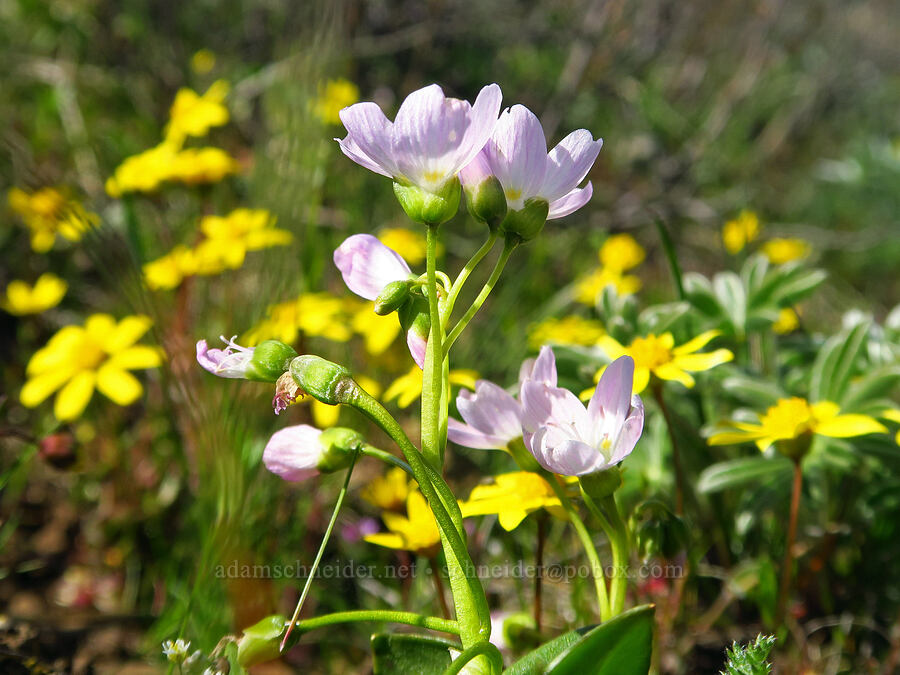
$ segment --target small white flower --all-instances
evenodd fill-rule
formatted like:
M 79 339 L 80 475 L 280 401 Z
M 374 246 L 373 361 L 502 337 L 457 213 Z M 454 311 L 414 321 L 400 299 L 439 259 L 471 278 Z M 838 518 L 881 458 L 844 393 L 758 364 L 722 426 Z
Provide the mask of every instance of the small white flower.
M 183 662 L 190 647 L 190 641 L 186 642 L 180 638 L 174 641 L 168 639 L 162 643 L 162 648 L 163 654 L 167 657 L 168 661 L 178 663 Z

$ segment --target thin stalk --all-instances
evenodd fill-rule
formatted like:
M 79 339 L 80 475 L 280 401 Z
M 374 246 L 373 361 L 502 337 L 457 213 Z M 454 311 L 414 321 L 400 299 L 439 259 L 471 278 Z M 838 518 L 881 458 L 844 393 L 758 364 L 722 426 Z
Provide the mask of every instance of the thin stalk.
M 489 658 L 493 667 L 493 672 L 500 673 L 503 669 L 502 655 L 497 647 L 488 641 L 482 641 L 464 650 L 448 667 L 444 672 L 444 675 L 456 675 L 461 672 L 471 661 L 480 656 L 485 656 Z
M 776 626 L 783 625 L 785 612 L 791 583 L 794 558 L 793 550 L 795 545 L 799 507 L 802 493 L 802 475 L 801 460 L 794 461 L 794 469 L 787 539 L 776 613 Z
M 537 525 L 536 570 L 534 589 L 534 619 L 537 632 L 540 633 L 542 625 L 542 580 L 544 549 L 546 540 L 547 522 L 547 514 L 542 512 L 538 518 Z
M 451 331 L 444 342 L 443 352 L 445 357 L 456 340 L 484 303 L 496 284 L 512 252 L 519 243 L 517 239 L 510 238 L 505 241 L 504 247 L 493 269 L 489 278 L 467 311 Z
M 352 473 L 358 454 L 355 454 L 347 471 L 346 476 L 334 508 L 331 518 L 324 534 L 319 548 L 292 617 L 278 651 L 283 651 L 290 635 L 295 625 L 310 588 L 319 564 L 321 560 L 335 524 L 344 499 L 346 495 Z
M 603 500 L 602 505 L 612 527 L 614 537 L 610 539 L 613 555 L 613 573 L 610 597 L 611 611 L 613 618 L 624 611 L 627 588 L 629 555 L 628 540 L 628 533 L 613 494 Z
M 454 308 L 456 301 L 470 274 L 490 251 L 493 247 L 498 237 L 498 231 L 491 231 L 489 238 L 484 243 L 469 260 L 461 271 L 452 285 L 445 305 L 442 314 L 442 321 L 445 326 Z
M 320 628 L 338 624 L 354 622 L 374 622 L 395 623 L 420 627 L 432 630 L 458 635 L 460 630 L 456 621 L 435 617 L 425 616 L 411 612 L 388 610 L 354 610 L 323 615 L 297 622 L 296 628 L 303 633 Z
M 409 475 L 414 478 L 415 476 L 413 471 L 409 465 L 401 459 L 390 453 L 368 444 L 364 444 L 359 451 L 362 455 L 375 458 L 388 464 L 403 469 Z
M 598 552 L 584 523 L 562 486 L 554 475 L 546 475 L 545 477 L 559 499 L 569 519 L 573 526 L 591 565 L 592 574 L 594 581 L 601 623 L 606 621 L 610 618 L 610 607 L 602 564 L 600 561 Z
M 443 337 L 437 292 L 436 269 L 437 225 L 428 225 L 426 231 L 426 295 L 428 300 L 430 321 L 430 329 L 423 372 L 423 383 L 421 401 L 422 422 L 421 427 L 421 449 L 426 461 L 439 470 L 442 466 L 443 460 L 439 430 L 440 426 L 442 383 Z
M 679 448 L 673 423 L 670 413 L 664 399 L 662 388 L 659 382 L 654 382 L 652 388 L 653 395 L 661 411 L 668 430 L 672 448 L 672 455 L 675 478 L 676 496 L 676 515 L 683 515 L 684 509 L 684 502 L 685 482 Z
M 443 617 L 449 619 L 450 615 L 450 611 L 446 600 L 444 587 L 440 572 L 440 567 L 436 557 L 431 557 L 429 560 L 435 587 L 436 594 L 441 608 Z

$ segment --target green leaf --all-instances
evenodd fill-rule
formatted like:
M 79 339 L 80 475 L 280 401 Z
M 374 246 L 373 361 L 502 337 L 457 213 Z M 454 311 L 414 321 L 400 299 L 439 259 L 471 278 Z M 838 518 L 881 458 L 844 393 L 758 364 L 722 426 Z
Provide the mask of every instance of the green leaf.
M 703 314 L 710 317 L 720 317 L 722 314 L 722 310 L 713 291 L 712 286 L 708 279 L 696 273 L 689 273 L 684 276 L 683 282 L 686 298 L 695 308 Z
M 668 331 L 674 323 L 684 316 L 690 309 L 691 305 L 686 302 L 674 302 L 657 304 L 643 310 L 638 317 L 638 332 L 642 334 L 654 333 L 659 334 Z
M 813 292 L 827 277 L 827 273 L 817 269 L 809 270 L 799 267 L 789 269 L 783 280 L 774 288 L 771 301 L 780 307 L 793 305 Z
M 702 472 L 698 480 L 697 489 L 702 493 L 711 493 L 742 486 L 748 483 L 770 478 L 783 474 L 790 474 L 793 465 L 789 459 L 782 457 L 768 458 L 760 455 L 753 457 L 749 457 L 717 463 L 712 465 Z
M 868 403 L 876 399 L 887 397 L 894 392 L 900 380 L 900 365 L 886 365 L 869 372 L 858 380 L 851 383 L 848 388 L 846 393 L 842 398 L 841 405 L 849 411 L 859 412 Z
M 862 350 L 869 327 L 869 323 L 863 322 L 830 338 L 821 348 L 812 367 L 809 388 L 812 401 L 831 401 L 840 404 L 847 391 L 847 386 L 856 366 L 856 362 Z
M 749 296 L 752 298 L 754 294 L 763 284 L 769 269 L 769 263 L 767 258 L 763 255 L 756 254 L 750 257 L 744 264 L 741 270 L 741 278 Z
M 747 296 L 741 279 L 732 272 L 725 272 L 715 275 L 713 282 L 713 286 L 717 299 L 725 314 L 730 320 L 735 334 L 740 337 L 746 334 L 747 312 Z
M 583 635 L 589 633 L 594 627 L 584 627 L 566 633 L 544 644 L 527 654 L 503 671 L 503 675 L 538 675 L 545 672 L 547 665 L 556 657 L 581 639 Z
M 457 644 L 451 641 L 430 636 L 401 634 L 374 634 L 371 638 L 373 654 L 373 675 L 441 675 L 451 662 L 449 647 L 460 648 Z
M 628 611 L 598 626 L 558 656 L 545 671 L 549 675 L 583 675 L 587 673 L 594 675 L 647 675 L 650 669 L 654 623 L 654 605 L 644 605 Z
M 721 384 L 724 390 L 755 409 L 766 408 L 775 404 L 777 400 L 786 396 L 785 392 L 778 386 L 763 379 L 737 374 L 724 379 Z

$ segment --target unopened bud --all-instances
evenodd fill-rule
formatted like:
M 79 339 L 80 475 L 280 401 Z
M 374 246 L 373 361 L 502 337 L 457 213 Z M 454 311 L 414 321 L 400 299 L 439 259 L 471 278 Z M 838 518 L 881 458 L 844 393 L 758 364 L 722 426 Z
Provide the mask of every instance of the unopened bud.
M 267 340 L 254 347 L 247 378 L 270 382 L 276 381 L 288 370 L 291 360 L 297 356 L 297 352 L 290 346 L 277 340 Z
M 475 185 L 466 186 L 466 202 L 469 213 L 476 219 L 487 224 L 492 229 L 498 227 L 504 220 L 508 212 L 507 201 L 501 183 L 495 176 L 488 176 Z
M 293 359 L 290 364 L 290 372 L 298 386 L 317 400 L 330 405 L 335 405 L 349 402 L 350 396 L 359 388 L 347 368 L 314 355 L 302 355 Z
M 279 615 L 274 615 L 265 618 L 252 626 L 246 628 L 237 643 L 237 660 L 241 667 L 246 668 L 278 658 L 280 654 L 280 643 L 286 627 L 286 617 Z
M 388 283 L 381 291 L 374 301 L 374 310 L 376 314 L 383 316 L 398 310 L 409 298 L 411 285 L 411 281 L 407 280 L 399 280 Z
M 591 498 L 597 500 L 601 500 L 613 494 L 622 484 L 622 479 L 621 472 L 618 467 L 613 466 L 604 470 L 597 472 L 580 476 L 579 480 L 582 490 Z
M 323 431 L 319 437 L 319 441 L 322 447 L 322 454 L 317 465 L 318 470 L 323 473 L 331 473 L 349 467 L 361 446 L 365 441 L 364 437 L 358 432 L 349 428 L 333 427 Z
M 539 198 L 531 198 L 525 201 L 524 207 L 520 210 L 510 210 L 501 224 L 501 230 L 507 235 L 516 236 L 523 241 L 527 241 L 537 236 L 541 231 L 546 221 L 550 206 L 546 200 Z
M 417 186 L 399 183 L 395 181 L 393 185 L 395 194 L 403 209 L 413 221 L 427 225 L 440 225 L 453 217 L 458 211 L 461 192 L 459 178 L 455 177 L 448 181 L 436 192 L 427 191 Z

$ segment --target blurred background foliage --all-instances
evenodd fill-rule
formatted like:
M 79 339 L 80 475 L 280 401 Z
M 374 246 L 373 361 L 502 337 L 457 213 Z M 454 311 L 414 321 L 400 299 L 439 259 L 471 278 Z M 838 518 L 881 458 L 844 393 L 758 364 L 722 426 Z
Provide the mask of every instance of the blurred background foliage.
M 677 299 L 655 221 L 671 233 L 682 269 L 709 276 L 736 264 L 723 248 L 719 228 L 745 208 L 758 213 L 765 236 L 799 237 L 812 245 L 810 263 L 829 271 L 828 281 L 805 302 L 802 322 L 816 348 L 851 306 L 881 322 L 899 297 L 900 132 L 900 12 L 895 2 L 680 2 L 460 0 L 343 2 L 202 0 L 180 3 L 127 0 L 0 0 L 0 188 L 66 185 L 104 224 L 83 243 L 34 255 L 13 213 L 3 213 L 1 284 L 53 271 L 70 281 L 68 299 L 37 323 L 0 314 L 5 428 L 22 430 L 23 442 L 5 439 L 1 596 L 14 614 L 43 617 L 55 605 L 50 594 L 75 568 L 92 577 L 90 606 L 107 576 L 121 599 L 110 616 L 122 616 L 111 660 L 151 651 L 162 639 L 185 634 L 208 653 L 221 637 L 292 601 L 292 585 L 256 580 L 223 583 L 207 572 L 224 560 L 309 563 L 338 485 L 288 490 L 260 468 L 259 457 L 272 426 L 267 388 L 208 379 L 193 363 L 193 341 L 248 331 L 273 303 L 321 289 L 345 295 L 330 254 L 348 234 L 405 225 L 387 182 L 349 162 L 330 139 L 344 130 L 317 117 L 314 106 L 326 81 L 344 77 L 358 87 L 360 97 L 394 110 L 406 93 L 434 80 L 454 95 L 471 99 L 485 82 L 499 82 L 507 105 L 519 101 L 539 114 L 551 144 L 580 126 L 606 140 L 591 176 L 594 199 L 573 217 L 549 223 L 542 236 L 516 253 L 487 307 L 460 342 L 454 368 L 472 368 L 495 382 L 511 382 L 530 349 L 526 328 L 567 308 L 581 273 L 596 266 L 597 250 L 610 232 L 629 232 L 649 253 L 640 270 L 643 306 Z M 169 353 L 169 366 L 149 377 L 146 406 L 121 409 L 94 403 L 86 420 L 61 429 L 48 414 L 27 411 L 15 401 L 28 359 L 58 328 L 97 311 L 153 316 L 154 340 Z M 894 483 L 853 483 L 858 498 L 838 500 L 840 513 L 823 521 L 840 566 L 857 574 L 840 602 L 824 591 L 822 614 L 840 616 L 826 647 L 817 646 L 820 665 L 846 647 L 858 664 L 885 652 L 900 593 L 853 595 L 892 564 L 881 547 L 896 539 L 894 521 L 873 516 L 897 511 Z M 242 165 L 241 175 L 203 187 L 173 186 L 154 194 L 111 200 L 103 185 L 123 159 L 158 144 L 176 91 L 186 86 L 203 93 L 217 78 L 230 81 L 229 124 L 211 131 L 208 143 L 225 149 Z M 193 278 L 189 292 L 152 293 L 141 285 L 140 266 L 193 239 L 199 217 L 240 207 L 267 208 L 294 237 L 293 245 L 250 255 L 239 274 Z M 718 633 L 689 638 L 717 650 L 706 667 L 699 647 L 687 661 L 663 666 L 713 673 L 729 640 L 750 638 L 773 601 L 773 562 L 765 560 L 766 542 L 782 540 L 783 519 L 772 516 L 752 528 L 748 519 L 761 502 L 782 514 L 787 493 L 775 482 L 706 506 L 709 519 L 723 502 L 738 524 L 722 524 L 715 562 L 724 567 L 751 550 L 764 561 L 750 569 L 752 597 Z M 358 336 L 341 344 L 302 334 L 296 347 L 349 363 L 386 386 L 407 367 L 401 344 L 379 359 L 368 359 Z M 368 641 L 350 629 L 295 651 L 295 663 L 322 663 L 320 672 L 339 672 L 364 658 Z M 390 584 L 342 579 L 311 599 L 309 612 L 402 599 Z M 680 402 L 684 433 L 709 456 L 693 456 L 693 475 L 721 456 L 698 441 L 697 431 L 723 403 L 699 396 Z M 443 228 L 446 270 L 456 270 L 481 240 L 482 231 L 462 215 Z M 637 469 L 649 494 L 670 490 L 665 432 L 659 419 L 648 432 L 651 470 Z M 28 438 L 71 432 L 78 449 L 65 475 L 37 460 Z M 70 626 L 53 618 L 48 658 L 73 652 L 67 645 L 112 625 L 91 617 Z M 462 451 L 454 454 L 453 476 L 468 488 L 505 459 Z M 711 604 L 719 592 L 702 581 L 688 601 Z M 853 612 L 881 637 L 857 634 L 840 608 Z M 344 558 L 372 555 L 362 544 L 345 544 Z M 554 533 L 561 559 L 578 552 Z M 510 579 L 497 595 L 524 592 Z M 512 556 L 522 555 L 522 543 L 503 541 Z M 308 406 L 292 412 L 294 422 L 310 419 Z M 577 602 L 568 622 L 590 616 Z M 344 424 L 363 425 L 351 412 L 341 412 Z M 710 630 L 717 617 L 704 614 L 700 625 Z M 895 463 L 893 445 L 880 452 Z

